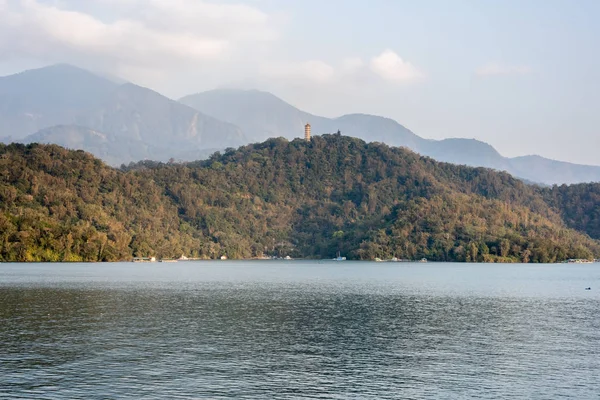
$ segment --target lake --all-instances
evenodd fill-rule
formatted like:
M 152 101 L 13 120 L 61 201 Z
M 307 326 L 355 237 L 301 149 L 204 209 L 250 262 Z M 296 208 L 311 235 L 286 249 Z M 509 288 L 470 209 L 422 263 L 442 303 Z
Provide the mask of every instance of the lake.
M 0 398 L 63 399 L 255 398 L 399 399 L 596 399 L 600 397 L 600 265 L 512 265 L 278 261 L 212 261 L 208 262 L 80 264 L 0 264 Z

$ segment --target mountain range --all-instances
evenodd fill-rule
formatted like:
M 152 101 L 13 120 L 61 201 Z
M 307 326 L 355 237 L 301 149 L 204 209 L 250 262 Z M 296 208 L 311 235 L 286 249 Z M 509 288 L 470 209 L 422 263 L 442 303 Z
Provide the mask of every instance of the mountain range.
M 0 79 L 0 134 L 4 142 L 12 141 L 54 143 L 70 148 L 86 150 L 114 165 L 147 159 L 165 160 L 170 158 L 201 159 L 218 149 L 231 146 L 238 146 L 248 142 L 247 138 L 237 126 L 216 119 L 146 88 L 129 83 L 121 84 L 69 65 L 56 65 L 46 68 L 29 71 Z
M 393 146 L 402 146 L 439 161 L 505 171 L 528 182 L 550 185 L 600 181 L 600 167 L 574 164 L 533 156 L 510 158 L 504 157 L 488 144 L 474 139 L 451 138 L 442 140 L 430 140 L 422 138 L 392 119 L 366 114 L 350 114 L 335 118 L 327 118 L 304 112 L 269 93 L 256 90 L 214 90 L 187 96 L 175 101 L 149 89 L 129 83 L 123 83 L 68 65 L 61 64 L 0 78 L 0 141 L 55 143 L 68 148 L 85 150 L 113 165 L 148 159 L 163 161 L 171 159 L 186 161 L 205 158 L 215 151 L 277 137 L 290 139 L 303 135 L 303 125 L 309 122 L 315 135 L 340 131 L 345 135 L 360 138 L 369 142 L 381 142 Z

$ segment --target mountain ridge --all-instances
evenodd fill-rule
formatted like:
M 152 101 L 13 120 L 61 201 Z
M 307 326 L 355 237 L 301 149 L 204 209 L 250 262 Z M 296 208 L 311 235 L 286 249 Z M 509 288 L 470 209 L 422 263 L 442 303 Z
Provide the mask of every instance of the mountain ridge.
M 79 68 L 64 64 L 60 64 L 1 78 L 0 83 L 0 137 L 5 141 L 56 143 L 66 147 L 84 149 L 114 165 L 147 159 L 166 160 L 179 157 L 198 158 L 207 156 L 207 151 L 245 144 L 248 140 L 237 126 L 221 121 L 166 97 L 155 91 L 128 82 L 121 84 Z M 100 132 L 104 138 L 93 137 L 92 132 Z
M 600 181 L 600 167 L 556 161 L 537 156 L 508 158 L 501 155 L 490 145 L 475 139 L 452 138 L 441 140 L 423 139 L 393 119 L 368 114 L 356 113 L 333 118 L 321 117 L 296 108 L 271 93 L 255 90 L 220 89 L 184 97 L 178 102 L 149 89 L 129 83 L 122 84 L 66 63 L 0 78 L 0 137 L 4 142 L 40 140 L 45 143 L 54 142 L 70 148 L 80 146 L 114 165 L 146 159 L 168 160 L 172 158 L 187 161 L 206 156 L 209 152 L 281 136 L 291 139 L 302 135 L 304 124 L 311 123 L 314 134 L 342 131 L 345 135 L 407 148 L 440 161 L 504 170 L 526 181 L 550 185 L 555 184 Z M 82 127 L 105 134 L 110 140 L 99 142 L 90 136 L 90 132 Z
M 393 119 L 375 115 L 358 113 L 345 115 L 335 118 L 320 117 L 303 111 L 289 104 L 271 93 L 254 90 L 227 89 L 208 91 L 182 97 L 180 101 L 194 108 L 199 109 L 222 120 L 234 123 L 239 126 L 252 125 L 255 131 L 258 122 L 271 118 L 269 131 L 274 135 L 289 138 L 298 137 L 304 123 L 310 123 L 314 134 L 335 132 L 339 130 L 344 134 L 365 140 L 382 142 L 389 145 L 406 147 L 412 150 L 440 161 L 473 166 L 480 166 L 508 172 L 527 181 L 550 185 L 555 184 L 600 181 L 600 166 L 583 165 L 548 159 L 540 156 L 504 157 L 490 144 L 476 139 L 450 138 L 440 140 L 424 139 Z M 264 100 L 269 99 L 276 104 L 277 111 L 270 110 L 268 105 L 251 101 L 251 97 L 258 94 Z M 278 127 L 273 124 L 275 114 L 292 116 Z M 236 99 L 243 97 L 246 104 L 254 104 L 250 113 L 240 107 Z M 229 104 L 227 109 L 219 104 Z M 552 171 L 546 174 L 544 167 Z

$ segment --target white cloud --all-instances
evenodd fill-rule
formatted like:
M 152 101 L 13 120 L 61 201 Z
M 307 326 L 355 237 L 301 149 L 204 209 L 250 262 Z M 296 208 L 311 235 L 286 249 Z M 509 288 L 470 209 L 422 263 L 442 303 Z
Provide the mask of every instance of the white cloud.
M 12 57 L 32 58 L 54 62 L 69 62 L 86 66 L 98 64 L 111 65 L 116 69 L 176 67 L 184 63 L 198 63 L 228 58 L 239 48 L 274 41 L 277 37 L 277 31 L 268 15 L 260 10 L 246 5 L 211 3 L 200 0 L 88 0 L 84 3 L 67 0 L 50 4 L 35 0 L 0 0 L 0 52 L 0 62 Z
M 324 86 L 332 92 L 348 92 L 380 87 L 382 79 L 400 83 L 416 81 L 424 76 L 419 70 L 389 49 L 373 59 L 354 57 L 336 59 L 313 59 L 309 53 L 303 60 L 289 61 L 292 53 L 286 43 L 280 40 L 288 19 L 286 13 L 268 13 L 260 9 L 261 1 L 236 0 L 248 4 L 208 0 L 0 0 L 0 64 L 18 63 L 22 60 L 31 60 L 32 67 L 57 63 L 69 63 L 95 71 L 108 73 L 175 97 L 236 82 L 255 82 L 257 87 L 264 89 L 270 86 L 319 89 Z
M 386 80 L 398 83 L 406 83 L 418 81 L 424 78 L 424 74 L 411 64 L 409 62 L 405 61 L 393 51 L 388 49 L 378 56 L 373 58 L 370 63 L 371 70 L 382 78 Z
M 476 70 L 476 74 L 480 76 L 508 75 L 523 75 L 528 74 L 532 72 L 532 68 L 528 66 L 509 65 L 505 65 L 497 63 L 490 63 L 481 67 Z
M 399 56 L 390 50 L 387 50 L 380 55 L 375 57 L 368 64 L 361 57 L 351 57 L 343 59 L 335 66 L 320 60 L 314 60 L 294 63 L 284 62 L 278 62 L 264 63 L 261 69 L 261 76 L 272 79 L 288 80 L 292 85 L 304 82 L 342 86 L 351 85 L 373 85 L 377 77 L 397 83 L 403 83 L 414 82 L 422 79 L 425 75 L 411 64 L 402 60 Z

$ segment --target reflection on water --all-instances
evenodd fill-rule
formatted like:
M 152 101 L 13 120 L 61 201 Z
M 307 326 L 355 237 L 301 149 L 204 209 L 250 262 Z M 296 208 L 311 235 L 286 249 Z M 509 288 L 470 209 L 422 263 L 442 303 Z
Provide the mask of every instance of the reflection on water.
M 193 263 L 165 268 L 124 265 L 0 265 L 0 398 L 62 399 L 67 398 L 432 398 L 555 398 L 596 399 L 599 395 L 600 345 L 599 296 L 582 289 L 600 282 L 600 274 L 592 267 L 499 267 L 436 266 L 395 268 L 366 263 L 345 265 L 290 263 L 286 264 Z

